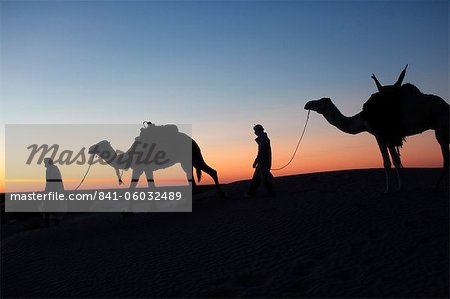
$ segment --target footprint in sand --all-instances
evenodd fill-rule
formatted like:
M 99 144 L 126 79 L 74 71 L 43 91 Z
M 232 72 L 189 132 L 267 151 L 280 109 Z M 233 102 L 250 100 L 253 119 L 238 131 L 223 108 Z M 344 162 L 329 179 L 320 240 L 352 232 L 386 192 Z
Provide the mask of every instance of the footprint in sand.
M 379 258 L 371 256 L 373 257 L 371 257 L 365 258 L 361 263 L 362 266 L 365 267 L 369 267 L 375 264 L 378 260 L 378 259 Z
M 448 235 L 437 233 L 439 234 L 430 235 L 422 237 L 419 241 L 419 244 L 424 245 L 429 245 L 437 240 L 441 239 L 448 240 Z
M 288 281 L 284 283 L 277 289 L 277 293 L 285 295 L 289 295 L 293 294 L 297 297 L 307 294 L 313 287 L 314 285 L 314 281 L 306 278 L 301 278 L 299 279 L 295 279 Z
M 232 279 L 231 283 L 232 282 L 233 286 L 242 287 L 255 287 L 263 285 L 269 280 L 269 276 L 267 274 L 261 273 L 245 273 L 247 274 L 242 274 Z
M 205 297 L 206 298 L 235 298 L 240 296 L 240 291 L 232 287 L 224 286 L 223 286 L 209 292 Z
M 402 249 L 403 254 L 407 257 L 411 257 L 411 256 L 415 255 L 419 248 L 419 246 L 417 245 L 410 245 Z
M 411 229 L 419 229 L 421 227 L 420 223 L 417 223 L 419 222 L 413 220 L 409 220 L 404 223 L 404 226 Z
M 371 230 L 370 229 L 367 233 L 367 237 L 368 235 L 369 239 L 374 240 L 379 238 L 380 236 L 380 235 L 377 231 Z
M 312 259 L 317 261 L 321 260 L 325 258 L 330 254 L 325 251 L 316 251 L 311 257 Z
M 356 242 L 351 245 L 351 254 L 352 256 L 357 255 L 359 255 L 362 251 L 363 248 L 365 244 L 364 242 Z
M 308 276 L 312 271 L 314 267 L 314 266 L 313 262 L 309 262 L 299 261 L 294 266 L 292 272 L 293 275 L 300 276 Z
M 417 214 L 427 220 L 432 219 L 432 214 L 428 211 L 421 211 Z
M 332 275 L 332 278 L 339 281 L 346 281 L 354 279 L 356 277 L 356 273 L 354 269 L 345 269 L 343 270 L 339 270 L 335 271 Z

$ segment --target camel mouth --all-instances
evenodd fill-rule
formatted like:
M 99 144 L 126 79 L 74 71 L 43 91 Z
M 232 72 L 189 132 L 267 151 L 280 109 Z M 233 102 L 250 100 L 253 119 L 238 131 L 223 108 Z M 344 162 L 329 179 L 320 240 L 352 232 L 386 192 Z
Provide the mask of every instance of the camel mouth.
M 90 154 L 98 154 L 102 151 L 103 151 L 104 146 L 106 146 L 110 145 L 109 141 L 105 140 L 103 140 L 89 147 L 88 152 Z
M 93 146 L 89 147 L 88 152 L 88 154 L 96 154 L 98 153 L 98 149 L 96 148 L 98 148 L 98 144 L 94 144 L 96 145 L 91 145 Z
M 306 103 L 304 107 L 305 110 L 312 110 L 313 106 L 313 102 L 315 101 L 310 101 Z

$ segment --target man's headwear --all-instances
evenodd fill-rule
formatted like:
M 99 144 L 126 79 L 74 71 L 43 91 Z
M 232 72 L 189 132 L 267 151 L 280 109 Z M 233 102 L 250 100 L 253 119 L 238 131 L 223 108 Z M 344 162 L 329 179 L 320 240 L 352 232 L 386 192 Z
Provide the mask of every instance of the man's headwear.
M 253 127 L 253 128 L 255 132 L 263 132 L 264 130 L 263 126 L 260 124 L 258 124 Z

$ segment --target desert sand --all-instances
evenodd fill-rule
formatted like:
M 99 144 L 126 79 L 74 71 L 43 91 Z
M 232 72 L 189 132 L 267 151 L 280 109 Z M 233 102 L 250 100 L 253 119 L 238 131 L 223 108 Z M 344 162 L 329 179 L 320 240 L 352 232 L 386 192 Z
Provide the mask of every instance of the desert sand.
M 277 197 L 265 197 L 262 188 L 258 197 L 250 198 L 244 197 L 249 181 L 232 183 L 222 186 L 229 198 L 221 199 L 213 189 L 194 195 L 193 213 L 138 213 L 130 217 L 122 217 L 116 213 L 70 213 L 58 226 L 36 229 L 27 229 L 22 220 L 9 224 L 2 223 L 1 262 L 1 297 L 272 297 L 364 297 L 443 298 L 449 296 L 449 194 L 448 181 L 441 192 L 435 193 L 428 191 L 439 174 L 437 169 L 404 169 L 404 191 L 383 195 L 384 173 L 381 169 L 329 172 L 275 178 Z

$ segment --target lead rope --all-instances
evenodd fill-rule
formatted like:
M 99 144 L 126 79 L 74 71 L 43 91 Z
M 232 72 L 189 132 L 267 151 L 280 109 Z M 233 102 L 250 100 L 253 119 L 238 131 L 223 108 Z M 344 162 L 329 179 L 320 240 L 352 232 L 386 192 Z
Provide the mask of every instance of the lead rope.
M 298 150 L 300 144 L 304 136 L 305 131 L 308 123 L 310 114 L 310 110 L 308 110 L 306 121 L 300 137 L 295 149 L 295 150 L 291 158 L 286 165 L 283 166 L 279 168 L 271 168 L 271 170 L 276 171 L 281 170 L 287 167 L 293 160 Z M 91 167 L 94 159 L 95 154 L 94 156 L 92 156 L 89 162 L 89 165 L 87 169 L 85 174 L 79 184 L 74 190 L 74 191 L 78 190 L 80 186 L 81 186 L 90 170 Z M 119 182 L 121 182 L 121 178 L 123 174 L 123 169 L 122 172 L 119 176 Z M 143 123 L 148 125 L 149 122 L 145 122 Z
M 271 170 L 276 171 L 281 170 L 287 167 L 293 160 L 296 154 L 300 144 L 303 138 L 307 125 L 309 120 L 310 112 L 312 110 L 308 110 L 306 121 L 302 132 L 296 147 L 294 152 L 291 158 L 288 163 L 283 166 L 279 168 L 271 168 Z
M 84 176 L 79 184 L 74 190 L 74 191 L 79 190 L 77 189 L 81 186 L 85 179 L 90 169 L 94 159 L 95 154 L 94 156 L 91 156 L 89 163 L 89 165 Z

